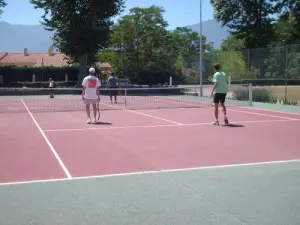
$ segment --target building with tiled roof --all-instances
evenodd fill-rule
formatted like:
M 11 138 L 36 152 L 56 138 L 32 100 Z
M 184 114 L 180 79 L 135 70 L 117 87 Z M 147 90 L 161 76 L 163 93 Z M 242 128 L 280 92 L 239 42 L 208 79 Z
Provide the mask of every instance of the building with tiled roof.
M 0 51 L 0 67 L 10 66 L 21 67 L 34 68 L 49 67 L 64 68 L 72 66 L 72 62 L 70 58 L 64 54 L 58 53 L 53 52 L 53 47 L 50 47 L 47 53 L 29 53 L 28 49 L 24 48 L 24 53 L 10 53 L 6 52 L 2 53 Z M 45 75 L 47 78 L 47 74 L 42 72 L 40 75 L 38 71 L 34 71 L 36 72 L 32 72 L 31 78 L 28 78 L 27 74 L 23 72 L 21 80 L 27 79 L 34 83 L 35 81 L 45 82 Z M 112 70 L 111 64 L 107 63 L 95 62 L 96 66 L 100 68 L 104 73 L 110 73 Z M 9 73 L 2 71 L 2 74 L 0 74 L 0 84 L 3 84 L 3 82 L 8 82 L 10 79 Z M 61 78 L 56 78 L 66 82 L 70 79 L 74 80 L 74 76 L 66 72 L 63 79 L 59 73 L 54 73 Z M 19 77 L 22 72 L 18 72 Z
M 7 66 L 30 67 L 68 67 L 72 66 L 72 63 L 69 57 L 62 53 L 54 53 L 53 51 L 53 47 L 49 47 L 48 53 L 29 53 L 28 49 L 24 47 L 24 52 L 22 53 L 10 53 L 6 52 L 2 53 L 0 51 L 0 66 Z M 102 70 L 107 71 L 111 71 L 112 69 L 111 65 L 107 63 L 105 63 L 97 62 L 96 65 L 100 67 Z

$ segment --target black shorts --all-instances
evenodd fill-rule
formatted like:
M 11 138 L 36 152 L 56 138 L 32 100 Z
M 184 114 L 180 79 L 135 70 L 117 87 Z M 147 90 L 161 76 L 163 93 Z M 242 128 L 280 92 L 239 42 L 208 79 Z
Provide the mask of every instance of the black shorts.
M 119 91 L 115 90 L 110 90 L 110 96 L 112 97 L 113 96 L 117 96 L 117 92 Z
M 228 94 L 224 93 L 225 94 L 221 93 L 215 93 L 214 95 L 213 102 L 216 103 L 222 103 L 223 104 L 225 102 L 226 96 Z

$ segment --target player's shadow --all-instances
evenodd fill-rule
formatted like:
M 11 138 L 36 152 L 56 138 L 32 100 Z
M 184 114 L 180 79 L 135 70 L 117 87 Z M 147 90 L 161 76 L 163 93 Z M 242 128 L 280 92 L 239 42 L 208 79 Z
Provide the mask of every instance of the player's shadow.
M 225 125 L 221 125 L 224 127 L 230 127 L 237 128 L 246 127 L 244 125 L 240 124 L 229 124 Z
M 112 123 L 107 122 L 103 122 L 99 121 L 93 124 L 94 125 L 112 125 Z

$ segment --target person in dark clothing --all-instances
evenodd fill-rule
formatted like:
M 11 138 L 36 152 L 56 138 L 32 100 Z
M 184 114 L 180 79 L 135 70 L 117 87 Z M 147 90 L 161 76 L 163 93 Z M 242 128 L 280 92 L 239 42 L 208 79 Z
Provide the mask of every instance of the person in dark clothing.
M 112 104 L 112 98 L 114 95 L 114 99 L 115 101 L 113 102 L 117 103 L 117 96 L 119 84 L 118 79 L 116 78 L 114 73 L 111 73 L 111 74 L 108 79 L 107 82 L 107 88 L 109 88 L 110 96 L 110 100 Z

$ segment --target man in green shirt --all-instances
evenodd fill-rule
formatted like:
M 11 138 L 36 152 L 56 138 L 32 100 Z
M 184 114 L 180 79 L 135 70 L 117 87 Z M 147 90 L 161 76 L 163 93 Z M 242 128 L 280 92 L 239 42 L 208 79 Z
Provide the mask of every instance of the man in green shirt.
M 226 97 L 228 90 L 227 77 L 225 73 L 220 71 L 220 65 L 218 64 L 214 64 L 214 73 L 215 71 L 212 82 L 215 83 L 211 92 L 211 96 L 213 96 L 214 107 L 215 121 L 211 124 L 215 125 L 219 125 L 218 112 L 219 103 L 220 103 L 223 109 L 224 119 L 224 121 L 226 125 L 229 123 L 228 120 L 226 113 L 226 109 L 225 104 Z

